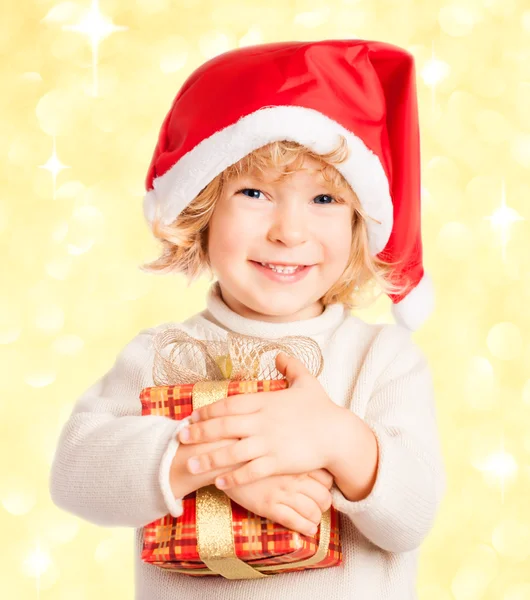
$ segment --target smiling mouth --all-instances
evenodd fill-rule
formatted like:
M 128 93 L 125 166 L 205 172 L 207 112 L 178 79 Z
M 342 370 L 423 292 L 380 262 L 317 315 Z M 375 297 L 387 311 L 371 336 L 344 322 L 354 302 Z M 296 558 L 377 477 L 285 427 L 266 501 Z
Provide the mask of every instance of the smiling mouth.
M 298 263 L 287 263 L 263 262 L 251 260 L 249 261 L 263 266 L 268 265 L 272 265 L 282 267 L 291 267 L 295 266 L 304 267 L 308 267 L 313 266 L 312 264 Z
M 250 260 L 250 261 L 261 274 L 273 281 L 286 284 L 298 282 L 306 277 L 307 273 L 311 270 L 313 265 L 304 265 L 292 271 L 280 271 L 264 266 L 259 262 Z
M 286 275 L 293 275 L 303 271 L 309 268 L 305 265 L 283 265 L 279 263 L 263 263 L 256 261 L 250 261 L 257 267 L 275 273 Z M 275 266 L 268 266 L 273 265 Z

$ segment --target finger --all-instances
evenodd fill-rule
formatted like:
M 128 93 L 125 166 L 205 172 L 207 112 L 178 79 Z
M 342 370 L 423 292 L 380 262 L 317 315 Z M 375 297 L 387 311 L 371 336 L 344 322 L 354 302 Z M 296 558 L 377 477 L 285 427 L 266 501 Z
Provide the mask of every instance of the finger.
M 214 441 L 224 438 L 242 438 L 257 434 L 259 421 L 251 415 L 232 415 L 208 420 L 192 424 L 188 427 L 184 427 L 179 433 L 179 441 L 185 443 L 198 443 Z
M 311 536 L 316 533 L 317 527 L 314 523 L 301 515 L 294 509 L 288 505 L 278 502 L 275 507 L 275 521 L 288 529 L 299 532 L 303 535 Z
M 308 475 L 318 481 L 324 485 L 330 490 L 333 485 L 334 479 L 330 472 L 326 469 L 318 469 L 308 473 Z
M 290 387 L 299 386 L 309 377 L 313 377 L 304 364 L 296 357 L 281 352 L 276 355 L 276 363 L 279 367 L 281 373 L 285 375 Z
M 215 485 L 220 489 L 227 489 L 236 485 L 243 485 L 254 482 L 266 477 L 276 474 L 276 467 L 275 460 L 269 454 L 258 458 L 247 463 L 242 467 L 229 473 L 223 474 L 221 478 L 216 478 Z M 220 481 L 224 479 L 224 484 Z
M 261 397 L 266 393 L 260 392 L 261 393 L 238 394 L 222 399 L 202 407 L 194 410 L 191 416 L 191 422 L 205 421 L 209 419 L 223 417 L 231 415 L 246 414 L 257 412 L 261 407 L 265 399 Z
M 320 523 L 323 511 L 313 498 L 301 492 L 297 492 L 289 499 L 288 503 L 301 515 L 316 525 Z
M 318 505 L 322 512 L 324 512 L 330 508 L 332 499 L 330 491 L 326 487 L 316 480 L 311 478 L 307 478 L 297 484 L 296 491 L 308 496 Z
M 199 455 L 194 456 L 188 459 L 187 466 L 189 472 L 195 474 L 232 466 L 247 462 L 265 455 L 267 452 L 266 439 L 262 436 L 253 436 L 241 440 L 230 445 Z

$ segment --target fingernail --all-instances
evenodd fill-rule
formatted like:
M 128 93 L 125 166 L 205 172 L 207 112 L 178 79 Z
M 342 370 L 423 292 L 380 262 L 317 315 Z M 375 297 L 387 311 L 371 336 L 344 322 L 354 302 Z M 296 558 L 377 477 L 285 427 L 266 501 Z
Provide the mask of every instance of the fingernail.
M 223 478 L 218 478 L 216 482 L 216 486 L 220 489 L 224 488 L 226 485 L 226 480 Z
M 188 463 L 190 471 L 193 473 L 195 473 L 199 472 L 200 468 L 200 463 L 199 459 L 198 459 L 194 457 L 194 458 L 189 459 Z
M 196 422 L 199 420 L 199 412 L 198 410 L 194 410 L 191 414 L 190 417 L 191 421 L 195 423 Z
M 189 441 L 190 437 L 190 432 L 188 427 L 184 428 L 183 428 L 180 433 L 180 439 L 184 441 Z

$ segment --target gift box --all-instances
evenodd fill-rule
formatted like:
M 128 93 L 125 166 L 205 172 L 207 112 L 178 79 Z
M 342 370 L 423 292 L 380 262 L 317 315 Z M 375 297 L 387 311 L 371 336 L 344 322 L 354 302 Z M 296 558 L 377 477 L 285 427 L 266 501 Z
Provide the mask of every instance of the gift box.
M 308 536 L 292 530 L 252 512 L 230 499 L 226 493 L 211 484 L 183 497 L 183 513 L 178 519 L 169 514 L 143 527 L 143 544 L 141 560 L 164 569 L 194 576 L 221 576 L 231 579 L 257 578 L 283 572 L 338 566 L 342 561 L 338 511 L 332 506 L 324 512 L 316 533 Z M 275 356 L 280 350 L 298 357 L 316 377 L 322 370 L 322 355 L 318 344 L 308 337 L 288 336 L 273 341 L 228 332 L 227 338 L 221 342 L 195 339 L 180 329 L 162 330 L 154 339 L 155 357 L 153 368 L 154 386 L 144 388 L 140 394 L 143 415 L 158 415 L 180 420 L 189 416 L 193 410 L 232 395 L 284 390 L 289 384 L 274 367 Z M 174 344 L 168 359 L 164 355 L 164 349 L 170 344 Z

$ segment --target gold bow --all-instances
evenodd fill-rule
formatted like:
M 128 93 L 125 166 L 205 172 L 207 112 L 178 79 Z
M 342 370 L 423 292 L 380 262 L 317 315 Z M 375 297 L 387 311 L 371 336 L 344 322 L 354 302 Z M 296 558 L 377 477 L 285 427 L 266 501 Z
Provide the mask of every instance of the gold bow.
M 283 375 L 275 367 L 276 352 L 283 351 L 299 358 L 313 375 L 319 376 L 323 367 L 323 357 L 319 346 L 313 339 L 303 336 L 286 336 L 275 340 L 271 340 L 229 332 L 225 341 L 197 340 L 180 329 L 173 328 L 160 331 L 153 339 L 155 358 L 153 366 L 153 380 L 157 386 L 162 386 L 193 383 L 192 400 L 193 410 L 227 397 L 229 381 L 248 381 L 243 393 L 257 393 L 257 380 L 283 379 Z M 196 524 L 198 551 L 201 561 L 206 565 L 207 569 L 167 569 L 183 573 L 217 574 L 229 579 L 250 579 L 268 577 L 263 571 L 274 571 L 317 564 L 327 557 L 330 538 L 330 508 L 322 516 L 318 549 L 313 556 L 298 562 L 267 566 L 252 566 L 237 557 L 233 537 L 231 499 L 212 484 L 196 490 Z M 167 358 L 162 354 L 166 345 L 175 344 Z
M 272 340 L 229 332 L 225 340 L 201 340 L 193 338 L 180 328 L 168 328 L 155 335 L 152 342 L 155 356 L 153 367 L 153 380 L 156 385 L 171 385 L 191 383 L 202 381 L 217 381 L 229 379 L 235 381 L 259 379 L 263 380 L 282 379 L 283 375 L 275 368 L 275 356 L 281 350 L 298 358 L 315 377 L 320 376 L 323 366 L 323 357 L 319 344 L 307 336 L 286 336 Z M 169 353 L 169 358 L 164 355 L 165 347 L 174 344 Z

